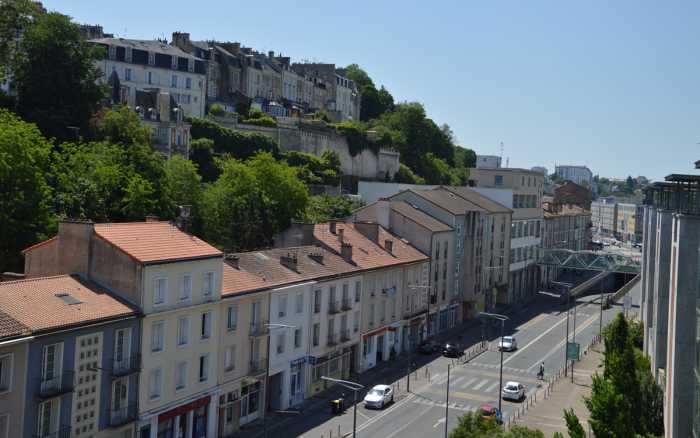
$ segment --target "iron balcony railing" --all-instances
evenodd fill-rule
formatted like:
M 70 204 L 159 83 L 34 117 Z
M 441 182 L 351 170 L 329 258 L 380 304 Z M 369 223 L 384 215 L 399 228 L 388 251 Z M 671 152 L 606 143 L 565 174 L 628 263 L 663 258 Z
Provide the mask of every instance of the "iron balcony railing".
M 74 371 L 63 371 L 65 372 L 55 374 L 51 376 L 43 376 L 39 377 L 37 396 L 41 399 L 46 399 L 67 393 L 72 392 L 73 388 L 73 379 Z
M 268 322 L 263 320 L 264 321 L 260 321 L 252 322 L 250 326 L 250 336 L 253 337 L 264 336 L 268 334 L 269 330 L 268 326 Z
M 353 306 L 353 304 L 349 297 L 344 297 L 342 300 L 342 309 L 343 311 L 347 311 L 352 310 Z
M 46 433 L 38 433 L 33 435 L 34 438 L 70 438 L 71 434 L 71 426 L 62 426 L 57 430 L 52 432 Z
M 338 344 L 338 338 L 337 334 L 333 333 L 329 333 L 327 339 L 327 345 L 330 346 L 334 346 Z
M 266 368 L 267 362 L 266 358 L 262 358 L 258 359 L 250 360 L 249 365 L 249 369 L 248 376 L 255 376 L 260 374 L 264 372 Z
M 336 301 L 331 301 L 329 304 L 328 313 L 331 314 L 336 314 L 340 312 L 340 303 Z
M 121 427 L 122 426 L 135 421 L 138 416 L 138 410 L 136 404 L 131 404 L 109 410 L 107 415 L 108 425 L 111 428 Z
M 141 357 L 140 354 L 133 354 L 135 355 L 125 356 L 121 358 L 114 358 L 112 362 L 112 368 L 111 373 L 113 377 L 120 377 L 141 371 L 140 370 Z

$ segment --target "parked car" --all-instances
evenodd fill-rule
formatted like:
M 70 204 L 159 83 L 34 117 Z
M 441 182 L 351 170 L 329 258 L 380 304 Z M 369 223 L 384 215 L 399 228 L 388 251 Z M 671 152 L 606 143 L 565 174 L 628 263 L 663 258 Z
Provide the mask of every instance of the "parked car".
M 392 388 L 388 385 L 376 385 L 368 392 L 364 398 L 364 404 L 366 408 L 373 408 L 382 409 L 385 405 L 393 402 L 394 396 Z
M 454 358 L 458 358 L 464 354 L 461 348 L 458 343 L 454 342 L 447 342 L 444 346 L 442 352 L 443 356 L 448 357 Z
M 440 351 L 440 345 L 437 341 L 431 340 L 426 340 L 422 342 L 421 342 L 419 346 L 419 352 L 423 354 L 432 354 Z
M 500 342 L 499 340 L 498 346 L 499 350 L 508 351 L 513 351 L 517 349 L 517 342 L 515 338 L 511 336 L 504 336 Z
M 523 385 L 518 382 L 511 381 L 506 383 L 506 384 L 502 390 L 502 398 L 517 401 L 522 401 L 525 397 L 525 389 Z
M 500 411 L 495 407 L 489 404 L 485 404 L 480 407 L 480 411 L 481 415 L 485 420 L 490 421 L 495 421 L 500 424 L 502 421 L 502 416 Z

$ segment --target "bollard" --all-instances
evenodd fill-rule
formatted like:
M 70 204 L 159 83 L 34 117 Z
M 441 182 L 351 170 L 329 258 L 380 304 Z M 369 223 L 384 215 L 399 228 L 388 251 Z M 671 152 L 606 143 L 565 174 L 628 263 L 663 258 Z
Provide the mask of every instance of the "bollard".
M 340 424 L 338 424 L 338 437 L 340 438 L 341 436 L 340 428 Z
M 333 438 L 333 430 L 331 429 L 329 433 L 329 438 Z

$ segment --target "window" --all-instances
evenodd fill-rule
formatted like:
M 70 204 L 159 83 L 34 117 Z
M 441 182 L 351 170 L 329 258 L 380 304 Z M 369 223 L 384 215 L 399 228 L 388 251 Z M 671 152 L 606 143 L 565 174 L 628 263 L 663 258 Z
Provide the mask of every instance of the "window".
M 296 297 L 296 312 L 297 314 L 301 314 L 303 311 L 303 303 L 304 299 L 303 294 L 298 294 Z
M 192 279 L 190 274 L 184 274 L 182 277 L 182 281 L 180 295 L 180 300 L 182 301 L 189 300 L 191 296 Z
M 185 80 L 185 88 L 190 89 L 191 89 L 192 82 L 191 78 L 187 77 Z
M 39 405 L 38 432 L 38 436 L 51 436 L 58 428 L 58 424 L 60 404 L 60 398 L 53 398 L 55 399 L 47 400 Z
M 227 316 L 227 329 L 231 331 L 236 330 L 237 324 L 238 305 L 233 305 L 228 307 Z
M 13 368 L 13 354 L 8 354 L 0 357 L 0 393 L 9 392 L 11 389 L 12 376 Z M 0 427 L 0 434 L 2 430 Z
M 287 296 L 285 295 L 280 295 L 278 298 L 278 316 L 281 318 L 286 316 L 287 300 Z
M 177 88 L 178 84 L 178 79 L 177 75 L 172 75 L 171 80 L 171 87 L 176 88 Z
M 153 76 L 152 72 L 149 71 L 147 74 L 147 80 L 148 84 L 152 84 L 153 82 Z
M 360 317 L 360 311 L 355 311 L 354 313 L 353 326 L 353 330 L 355 333 L 359 331 Z
M 115 332 L 114 362 L 114 366 L 118 366 L 120 367 L 128 365 L 128 360 L 130 356 L 130 351 L 131 329 L 127 328 L 123 328 L 125 329 L 120 329 Z
M 495 175 L 494 180 L 494 184 L 498 186 L 502 186 L 503 184 L 503 176 L 501 175 Z
M 315 290 L 314 293 L 314 313 L 319 313 L 321 309 L 321 290 Z
M 315 323 L 313 326 L 313 346 L 317 346 L 319 345 L 320 331 L 320 323 Z
M 373 303 L 370 304 L 370 308 L 369 323 L 370 327 L 374 325 L 374 324 L 375 304 Z
M 189 334 L 189 317 L 180 317 L 178 320 L 178 345 L 181 346 L 188 344 Z
M 154 400 L 161 398 L 162 388 L 162 369 L 158 368 L 151 371 L 149 378 L 149 399 Z
M 159 352 L 163 351 L 164 347 L 164 321 L 157 321 L 152 324 L 151 343 L 151 352 Z
M 125 80 L 127 81 L 131 81 L 131 69 L 129 68 L 125 68 Z
M 176 368 L 176 383 L 175 387 L 176 391 L 184 389 L 186 387 L 187 375 L 187 362 L 182 362 L 177 363 Z
M 212 316 L 211 312 L 206 312 L 201 315 L 201 339 L 209 339 L 211 336 L 211 324 Z
M 234 345 L 227 347 L 225 351 L 225 358 L 224 363 L 225 371 L 231 371 L 235 369 L 235 357 L 236 347 L 237 346 Z
M 435 252 L 435 259 L 438 260 L 439 260 L 440 256 L 440 242 L 437 242 L 437 244 Z
M 284 353 L 285 349 L 286 339 L 286 334 L 283 330 L 282 332 L 278 333 L 277 340 L 277 349 L 276 347 L 277 354 L 281 354 Z
M 360 301 L 361 291 L 361 283 L 360 281 L 356 281 L 355 284 L 355 302 L 359 302 Z
M 9 438 L 9 414 L 3 414 L 5 415 L 0 414 L 0 438 Z
M 300 328 L 296 328 L 294 332 L 294 349 L 299 348 L 301 347 L 302 333 L 302 329 Z
M 158 278 L 154 280 L 154 293 L 153 304 L 156 305 L 164 304 L 166 299 L 167 285 L 167 278 Z
M 205 354 L 200 356 L 199 361 L 199 382 L 206 382 L 208 379 L 209 369 L 209 354 Z
M 213 294 L 214 288 L 214 273 L 212 272 L 205 272 L 203 278 L 203 293 L 204 297 L 209 297 Z

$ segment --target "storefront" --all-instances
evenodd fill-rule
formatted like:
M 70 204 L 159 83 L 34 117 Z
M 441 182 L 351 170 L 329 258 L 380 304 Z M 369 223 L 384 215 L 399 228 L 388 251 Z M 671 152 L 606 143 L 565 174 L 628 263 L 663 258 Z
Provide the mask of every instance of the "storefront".
M 350 347 L 332 352 L 324 356 L 317 358 L 310 356 L 309 361 L 311 369 L 311 379 L 309 393 L 314 394 L 328 387 L 330 384 L 320 378 L 323 376 L 340 379 L 345 379 L 349 378 L 351 365 L 351 360 L 352 356 Z
M 178 438 L 182 437 L 203 438 L 207 437 L 208 421 L 210 415 L 216 415 L 213 411 L 213 406 L 215 399 L 208 395 L 191 402 L 182 405 L 152 417 L 149 424 L 145 425 L 140 428 L 140 438 Z M 212 429 L 211 434 L 215 432 Z
M 305 400 L 305 369 L 306 357 L 302 357 L 290 363 L 290 389 L 289 406 L 298 406 Z

